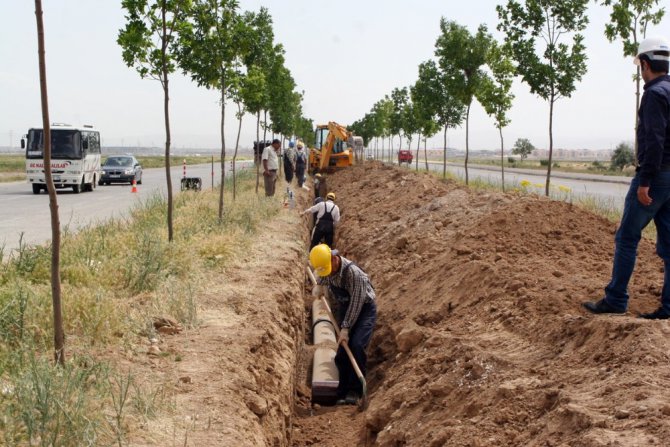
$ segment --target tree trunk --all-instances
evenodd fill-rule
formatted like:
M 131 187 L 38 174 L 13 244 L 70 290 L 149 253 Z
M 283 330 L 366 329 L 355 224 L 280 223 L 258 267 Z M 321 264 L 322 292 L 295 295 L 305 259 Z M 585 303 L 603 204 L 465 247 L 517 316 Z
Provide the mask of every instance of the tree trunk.
M 161 48 L 162 66 L 162 82 L 164 93 L 164 118 L 166 135 L 165 148 L 166 175 L 167 187 L 167 214 L 168 236 L 169 243 L 173 241 L 173 195 L 171 179 L 170 164 L 170 150 L 171 140 L 169 116 L 169 95 L 168 72 L 166 56 L 168 45 L 167 38 L 166 15 L 166 7 L 164 1 L 162 9 L 162 32 L 161 36 L 162 44 Z
M 382 135 L 381 139 L 382 141 L 381 148 L 381 155 L 380 159 L 383 163 L 385 160 L 384 155 L 384 151 L 385 139 Z
M 60 262 L 60 227 L 57 196 L 51 170 L 51 137 L 46 72 L 43 15 L 41 0 L 35 0 L 35 10 L 38 38 L 38 53 L 41 100 L 44 146 L 44 171 L 49 200 L 52 236 L 51 253 L 51 283 L 54 331 L 54 359 L 57 365 L 63 366 L 65 362 L 64 337 L 61 297 Z
M 257 113 L 256 136 L 258 154 L 254 153 L 254 162 L 256 165 L 256 178 L 255 193 L 258 194 L 259 187 L 260 173 L 260 167 L 261 161 L 260 159 L 262 152 L 260 152 L 260 109 Z
M 549 155 L 547 171 L 547 175 L 545 189 L 545 194 L 547 197 L 549 196 L 550 184 L 553 150 L 553 119 L 554 95 L 550 96 L 550 104 L 549 127 Z
M 427 138 L 425 138 L 424 141 L 424 151 L 425 167 L 427 172 L 429 172 L 428 158 L 427 155 Z
M 241 105 L 238 101 L 238 119 L 239 117 L 238 126 L 238 130 L 235 148 L 233 158 L 232 168 L 233 178 L 233 200 L 237 199 L 236 198 L 236 159 L 238 152 L 240 136 L 242 124 L 243 115 Z
M 504 172 L 505 174 L 504 165 L 504 143 L 502 131 L 502 129 L 500 126 L 498 127 L 499 131 L 501 144 L 501 169 L 502 187 L 502 191 L 505 192 L 505 179 Z
M 446 179 L 446 168 L 447 148 L 447 133 L 448 125 L 445 125 L 444 129 L 443 138 L 443 179 Z
M 466 150 L 464 166 L 465 172 L 465 180 L 467 186 L 469 183 L 468 162 L 469 158 L 469 114 L 472 100 L 467 105 L 466 120 Z
M 419 162 L 420 148 L 421 134 L 419 131 L 417 142 L 417 151 L 415 167 L 416 172 L 418 172 L 419 168 L 418 169 Z
M 225 137 L 225 108 L 226 100 L 225 96 L 226 86 L 225 75 L 222 73 L 221 80 L 221 116 L 220 127 L 221 149 L 221 158 L 220 162 L 221 180 L 219 189 L 218 220 L 220 225 L 223 221 L 224 207 L 224 197 L 225 175 L 225 158 L 226 154 Z

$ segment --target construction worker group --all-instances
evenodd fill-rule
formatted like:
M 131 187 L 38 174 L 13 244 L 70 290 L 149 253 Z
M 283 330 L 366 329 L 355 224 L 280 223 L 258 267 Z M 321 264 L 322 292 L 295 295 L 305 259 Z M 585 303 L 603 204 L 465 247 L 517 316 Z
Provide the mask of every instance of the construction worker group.
M 357 264 L 341 255 L 335 248 L 335 233 L 341 218 L 335 192 L 328 191 L 325 176 L 316 173 L 315 180 L 315 198 L 312 206 L 304 210 L 301 214 L 313 216 L 313 226 L 310 242 L 309 261 L 317 276 L 317 285 L 312 288 L 312 295 L 316 298 L 326 295 L 335 311 L 335 323 L 339 328 L 338 347 L 335 360 L 339 375 L 339 380 L 336 395 L 336 404 L 356 405 L 363 394 L 363 386 L 356 374 L 355 369 L 344 348 L 347 344 L 361 373 L 365 376 L 366 372 L 367 356 L 366 351 L 371 339 L 376 320 L 376 294 L 369 277 Z

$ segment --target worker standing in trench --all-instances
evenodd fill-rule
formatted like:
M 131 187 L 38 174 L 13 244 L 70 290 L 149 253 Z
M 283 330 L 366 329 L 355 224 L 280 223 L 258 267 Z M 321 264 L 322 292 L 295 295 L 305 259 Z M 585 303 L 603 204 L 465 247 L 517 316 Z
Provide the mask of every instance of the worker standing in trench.
M 361 372 L 365 377 L 367 357 L 366 349 L 371 339 L 376 320 L 376 295 L 368 275 L 353 262 L 339 255 L 337 250 L 331 250 L 327 244 L 319 244 L 310 250 L 310 263 L 319 277 L 318 284 L 312 289 L 312 294 L 317 297 L 324 295 L 329 296 L 325 292 L 330 291 L 337 304 L 335 324 L 340 325 L 340 333 L 335 361 L 339 374 L 339 381 L 336 393 L 338 405 L 347 404 L 355 405 L 362 394 L 362 385 L 358 378 L 342 344 L 347 342 Z
M 340 211 L 338 206 L 334 203 L 335 199 L 335 193 L 329 192 L 326 196 L 326 201 L 322 201 L 303 211 L 301 215 L 312 213 L 316 213 L 316 222 L 312 234 L 310 246 L 310 250 L 322 242 L 325 242 L 329 247 L 333 247 L 335 228 L 340 220 Z

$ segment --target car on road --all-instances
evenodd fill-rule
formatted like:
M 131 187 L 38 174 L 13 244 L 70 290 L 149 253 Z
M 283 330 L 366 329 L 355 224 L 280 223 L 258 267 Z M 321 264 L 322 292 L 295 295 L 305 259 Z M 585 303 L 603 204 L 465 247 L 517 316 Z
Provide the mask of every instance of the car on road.
M 137 159 L 131 155 L 121 155 L 117 156 L 109 156 L 102 166 L 102 174 L 98 183 L 100 185 L 107 185 L 113 183 L 128 183 L 132 184 L 134 180 L 138 184 L 142 184 L 142 167 Z

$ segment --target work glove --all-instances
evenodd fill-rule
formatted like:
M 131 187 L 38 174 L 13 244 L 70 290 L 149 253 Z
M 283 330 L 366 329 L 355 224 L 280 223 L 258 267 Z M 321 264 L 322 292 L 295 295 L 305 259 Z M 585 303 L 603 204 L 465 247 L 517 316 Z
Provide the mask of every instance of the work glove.
M 315 298 L 319 298 L 325 294 L 325 291 L 323 286 L 321 285 L 314 285 L 312 289 L 312 296 Z
M 344 343 L 348 343 L 349 339 L 349 329 L 347 328 L 344 328 L 340 329 L 340 332 L 338 340 L 338 345 Z

